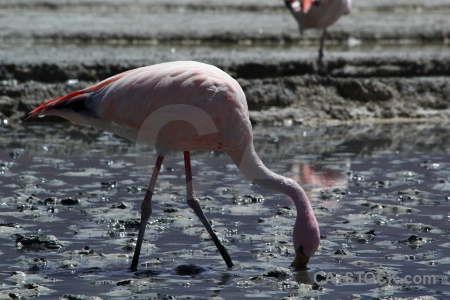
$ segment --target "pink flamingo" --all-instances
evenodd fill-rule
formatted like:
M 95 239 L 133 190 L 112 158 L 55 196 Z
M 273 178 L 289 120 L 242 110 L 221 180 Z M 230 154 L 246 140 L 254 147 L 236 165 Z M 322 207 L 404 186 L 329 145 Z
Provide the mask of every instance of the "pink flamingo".
M 226 73 L 216 67 L 198 62 L 181 61 L 157 64 L 128 71 L 109 78 L 95 85 L 46 102 L 30 112 L 30 117 L 50 115 L 58 116 L 79 124 L 92 126 L 111 131 L 136 142 L 144 142 L 154 146 L 158 154 L 153 172 L 141 209 L 141 221 L 131 269 L 136 271 L 147 222 L 152 212 L 151 201 L 156 181 L 165 155 L 170 151 L 184 151 L 187 192 L 187 202 L 201 221 L 213 240 L 228 267 L 232 267 L 233 263 L 226 249 L 221 243 L 208 222 L 194 193 L 192 179 L 189 150 L 225 151 L 245 176 L 254 182 L 277 192 L 281 192 L 291 197 L 298 212 L 293 230 L 293 239 L 296 255 L 293 265 L 296 269 L 305 269 L 310 258 L 318 248 L 320 240 L 319 227 L 311 206 L 305 193 L 298 183 L 291 179 L 279 175 L 269 170 L 258 157 L 253 146 L 253 138 L 245 94 L 238 83 Z
M 319 65 L 322 65 L 324 41 L 325 41 L 327 28 L 333 24 L 343 15 L 349 14 L 351 10 L 351 0 L 285 0 L 285 4 L 299 24 L 300 33 L 302 34 L 304 29 L 313 28 L 323 29 L 323 32 L 320 41 L 318 61 Z

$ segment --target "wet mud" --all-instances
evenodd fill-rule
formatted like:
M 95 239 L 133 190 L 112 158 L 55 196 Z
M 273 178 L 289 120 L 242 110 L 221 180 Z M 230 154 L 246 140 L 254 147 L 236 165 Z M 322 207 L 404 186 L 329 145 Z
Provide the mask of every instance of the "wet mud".
M 3 0 L 0 6 L 0 299 L 240 299 L 244 298 L 277 299 L 403 299 L 407 298 L 446 299 L 450 297 L 449 273 L 450 129 L 450 98 L 449 3 L 444 0 L 354 1 L 354 11 L 329 29 L 323 68 L 316 64 L 319 31 L 309 30 L 300 36 L 297 25 L 280 0 L 178 1 L 148 0 L 123 2 L 118 0 L 75 1 Z M 305 272 L 289 268 L 294 257 L 291 234 L 296 211 L 289 199 L 248 183 L 225 155 L 218 153 L 193 153 L 195 187 L 207 217 L 229 251 L 237 267 L 228 270 L 211 240 L 184 200 L 184 169 L 180 156 L 172 155 L 164 163 L 137 273 L 129 270 L 139 223 L 139 209 L 155 158 L 151 149 L 137 147 L 118 136 L 54 119 L 26 120 L 27 112 L 43 101 L 77 90 L 128 69 L 174 60 L 197 60 L 219 66 L 238 80 L 247 95 L 257 151 L 270 169 L 298 180 L 306 190 L 321 227 L 321 246 Z
M 293 260 L 292 229 L 296 211 L 289 199 L 249 183 L 236 169 L 229 158 L 221 153 L 193 153 L 195 188 L 208 218 L 232 257 L 236 267 L 228 269 L 199 221 L 185 203 L 184 171 L 181 156 L 173 154 L 164 163 L 157 187 L 152 216 L 148 224 L 138 272 L 129 271 L 139 222 L 139 209 L 155 158 L 153 154 L 111 134 L 64 123 L 35 122 L 15 128 L 1 127 L 2 136 L 6 137 L 0 148 L 1 184 L 0 247 L 0 296 L 4 298 L 77 299 L 238 299 L 246 297 L 289 299 L 333 299 L 337 297 L 367 299 L 403 299 L 410 297 L 430 296 L 434 299 L 447 299 L 450 295 L 448 265 L 449 256 L 450 146 L 447 125 L 401 124 L 318 127 L 255 127 L 255 142 L 257 151 L 270 168 L 300 182 L 308 194 L 321 227 L 321 248 L 311 260 L 308 271 L 295 271 L 289 266 Z M 411 130 L 423 138 L 416 139 L 408 134 Z

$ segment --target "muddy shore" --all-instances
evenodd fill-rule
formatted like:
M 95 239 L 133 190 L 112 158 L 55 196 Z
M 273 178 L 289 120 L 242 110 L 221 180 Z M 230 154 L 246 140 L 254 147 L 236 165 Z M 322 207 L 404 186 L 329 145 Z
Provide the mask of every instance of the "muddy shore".
M 74 90 L 82 88 L 122 71 L 150 64 L 175 60 L 196 60 L 214 64 L 233 75 L 241 84 L 246 93 L 253 123 L 271 123 L 283 125 L 372 121 L 376 122 L 417 121 L 449 122 L 450 118 L 450 49 L 448 43 L 450 28 L 450 5 L 444 1 L 435 0 L 422 4 L 417 1 L 356 1 L 352 14 L 343 18 L 330 29 L 326 46 L 325 67 L 320 71 L 316 64 L 319 30 L 310 30 L 300 37 L 296 23 L 280 1 L 265 0 L 261 1 L 205 1 L 199 0 L 181 1 L 130 1 L 126 7 L 116 0 L 83 1 L 6 1 L 0 3 L 0 57 L 0 116 L 12 123 L 23 119 L 27 112 L 38 103 Z

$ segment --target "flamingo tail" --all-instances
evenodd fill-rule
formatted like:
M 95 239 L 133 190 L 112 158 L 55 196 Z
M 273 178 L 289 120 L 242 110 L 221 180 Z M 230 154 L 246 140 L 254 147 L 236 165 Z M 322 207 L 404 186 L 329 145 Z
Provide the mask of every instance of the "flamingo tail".
M 55 113 L 53 112 L 59 110 L 71 111 L 77 113 L 90 113 L 88 109 L 85 104 L 86 99 L 88 98 L 88 94 L 83 91 L 76 91 L 61 97 L 55 98 L 44 103 L 40 105 L 34 109 L 29 113 L 28 118 L 33 118 L 39 116 L 43 116 L 47 114 L 52 115 Z
M 129 70 L 104 80 L 92 86 L 82 90 L 76 91 L 61 97 L 55 98 L 44 103 L 40 105 L 34 109 L 30 112 L 28 118 L 31 118 L 39 116 L 50 115 L 58 115 L 66 118 L 61 112 L 70 112 L 83 115 L 94 116 L 93 110 L 89 108 L 87 101 L 92 93 L 102 88 L 107 86 L 111 83 L 118 80 L 128 73 L 134 70 Z

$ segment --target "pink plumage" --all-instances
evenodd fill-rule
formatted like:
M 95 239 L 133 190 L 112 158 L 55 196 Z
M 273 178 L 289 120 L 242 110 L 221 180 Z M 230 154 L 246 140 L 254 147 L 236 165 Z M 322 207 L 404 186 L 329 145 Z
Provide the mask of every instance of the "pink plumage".
M 308 0 L 285 0 L 286 7 L 290 10 L 292 14 L 298 23 L 300 32 L 303 33 L 304 30 L 310 28 L 322 29 L 323 31 L 320 43 L 319 52 L 319 63 L 322 64 L 323 48 L 327 28 L 335 23 L 341 16 L 349 14 L 351 11 L 351 0 L 314 0 L 316 1 Z

